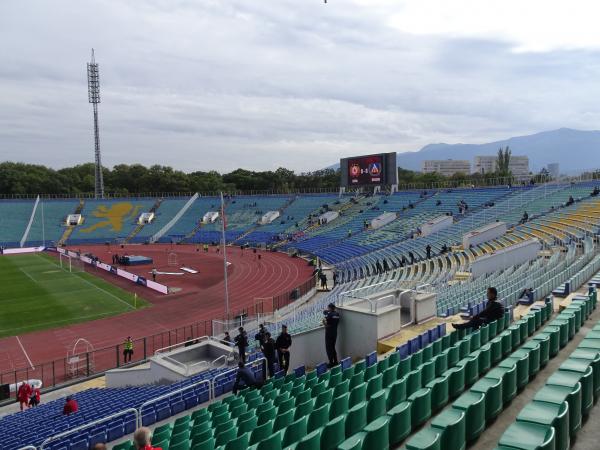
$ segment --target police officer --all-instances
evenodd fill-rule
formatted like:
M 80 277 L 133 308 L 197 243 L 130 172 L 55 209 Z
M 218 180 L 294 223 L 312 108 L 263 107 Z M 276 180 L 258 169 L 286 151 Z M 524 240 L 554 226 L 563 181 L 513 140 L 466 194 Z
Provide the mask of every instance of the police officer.
M 249 346 L 247 334 L 243 327 L 238 327 L 238 335 L 234 339 L 234 344 L 238 347 L 239 357 L 240 361 L 246 363 L 246 348 Z
M 282 369 L 286 375 L 289 368 L 290 357 L 289 348 L 291 347 L 292 343 L 291 335 L 287 331 L 287 326 L 282 324 L 282 330 L 276 341 L 276 346 L 278 354 L 279 360 L 279 367 L 281 371 Z
M 340 319 L 339 313 L 333 303 L 330 303 L 327 310 L 324 311 L 324 316 L 323 323 L 325 327 L 325 345 L 330 368 L 339 364 L 336 351 L 337 331 Z
M 267 362 L 267 366 L 269 377 L 273 377 L 275 372 L 274 368 L 275 366 L 275 357 L 276 353 L 275 349 L 276 345 L 275 340 L 272 338 L 270 333 L 267 330 L 265 333 L 265 339 L 261 347 L 264 356 Z
M 259 328 L 258 332 L 255 336 L 255 340 L 258 342 L 258 346 L 262 349 L 262 346 L 266 339 L 266 335 L 267 331 L 264 325 L 265 324 L 259 324 Z

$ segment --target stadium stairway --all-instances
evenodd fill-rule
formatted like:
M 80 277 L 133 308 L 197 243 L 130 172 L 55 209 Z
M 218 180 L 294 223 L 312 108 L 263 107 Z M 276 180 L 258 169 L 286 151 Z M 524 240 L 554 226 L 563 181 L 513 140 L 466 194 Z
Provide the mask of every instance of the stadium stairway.
M 73 232 L 75 228 L 75 226 L 70 225 L 66 225 L 66 227 L 62 235 L 62 236 L 58 242 L 58 245 L 61 246 L 65 244 L 70 237 Z M 83 210 L 85 205 L 85 201 L 83 199 L 79 199 L 79 203 L 77 207 L 75 209 L 73 213 L 74 214 L 81 214 Z
M 124 243 L 129 243 L 144 229 L 145 225 L 144 223 L 138 223 L 137 225 L 129 234 L 125 239 Z M 164 199 L 160 198 L 155 201 L 155 202 L 148 212 L 152 213 L 156 213 L 158 209 L 162 203 Z

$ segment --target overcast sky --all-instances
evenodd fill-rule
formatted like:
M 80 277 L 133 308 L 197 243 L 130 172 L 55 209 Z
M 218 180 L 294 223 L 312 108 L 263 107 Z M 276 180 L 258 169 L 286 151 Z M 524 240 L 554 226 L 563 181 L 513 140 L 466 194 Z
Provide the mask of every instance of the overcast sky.
M 314 170 L 335 163 L 343 156 L 384 151 L 411 151 L 433 142 L 478 143 L 562 127 L 597 129 L 600 117 L 600 5 L 599 1 L 513 0 L 327 0 L 222 0 L 90 1 L 86 0 L 5 0 L 0 2 L 0 160 L 32 162 L 59 167 L 93 160 L 92 110 L 87 101 L 86 64 L 94 46 L 101 77 L 100 129 L 104 166 L 122 163 L 165 164 L 181 169 L 228 171 L 238 167 L 263 170 L 284 166 L 297 171 Z

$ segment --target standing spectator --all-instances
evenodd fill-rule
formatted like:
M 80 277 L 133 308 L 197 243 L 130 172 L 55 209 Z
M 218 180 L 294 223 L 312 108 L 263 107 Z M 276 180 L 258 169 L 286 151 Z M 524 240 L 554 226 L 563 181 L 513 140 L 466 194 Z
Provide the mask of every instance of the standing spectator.
M 134 345 L 130 335 L 126 339 L 123 344 L 123 349 L 124 363 L 131 362 L 133 356 L 134 350 Z
M 384 258 L 383 261 L 383 271 L 387 273 L 390 269 L 389 265 L 388 264 L 387 259 Z
M 232 340 L 228 331 L 225 331 L 223 341 L 228 342 L 226 343 L 231 343 L 232 341 Z
M 19 387 L 17 393 L 17 399 L 20 405 L 20 410 L 23 411 L 24 407 L 27 408 L 29 404 L 30 398 L 32 391 L 31 386 L 26 382 L 28 381 L 23 381 Z
M 430 245 L 428 244 L 426 247 L 426 258 L 429 259 L 431 258 L 431 249 L 432 249 Z
M 339 313 L 333 303 L 330 303 L 327 310 L 324 311 L 323 325 L 325 326 L 325 345 L 330 367 L 331 368 L 339 364 L 337 354 L 336 347 L 335 349 L 337 338 L 337 331 L 340 319 Z
M 323 272 L 322 271 L 319 275 L 320 281 L 321 289 L 328 290 L 327 281 L 327 277 L 325 273 Z
M 151 272 L 152 274 L 153 281 L 156 282 L 157 269 L 155 268 L 153 268 Z
M 269 377 L 273 377 L 275 372 L 274 370 L 275 358 L 276 354 L 275 350 L 276 346 L 275 340 L 272 338 L 270 333 L 266 331 L 265 336 L 265 340 L 262 345 L 262 351 L 265 358 L 267 362 L 267 366 Z
M 155 448 L 151 446 L 152 433 L 150 429 L 145 427 L 139 427 L 135 432 L 133 436 L 133 440 L 136 450 L 163 450 L 160 448 Z
M 238 365 L 238 369 L 232 391 L 235 396 L 241 387 L 252 387 L 261 388 L 262 383 L 258 382 L 253 372 L 250 367 L 245 366 L 245 363 L 239 360 Z
M 266 339 L 267 330 L 266 329 L 264 325 L 265 324 L 261 324 L 260 323 L 258 332 L 255 336 L 255 340 L 258 341 L 258 345 L 262 350 L 262 347 Z
M 66 396 L 66 401 L 63 408 L 63 415 L 69 415 L 78 411 L 78 405 L 77 401 L 70 396 Z
M 243 327 L 239 327 L 238 331 L 238 335 L 235 337 L 234 342 L 238 348 L 239 356 L 240 361 L 246 363 L 246 349 L 248 346 L 248 338 L 246 333 Z
M 282 324 L 282 330 L 276 341 L 276 347 L 278 352 L 279 362 L 279 366 L 281 370 L 283 370 L 286 375 L 289 369 L 290 355 L 289 350 L 292 344 L 291 336 L 287 331 L 287 326 Z
M 376 260 L 376 273 L 379 274 L 383 273 L 383 268 L 379 260 Z
M 333 274 L 333 287 L 335 287 L 338 283 L 338 275 L 337 271 L 334 271 Z
M 415 263 L 415 257 L 413 253 L 411 252 L 409 252 L 410 263 L 411 265 Z
M 41 393 L 39 387 L 33 387 L 32 385 L 32 393 L 30 398 L 29 405 L 31 407 L 35 407 L 39 405 L 41 397 Z

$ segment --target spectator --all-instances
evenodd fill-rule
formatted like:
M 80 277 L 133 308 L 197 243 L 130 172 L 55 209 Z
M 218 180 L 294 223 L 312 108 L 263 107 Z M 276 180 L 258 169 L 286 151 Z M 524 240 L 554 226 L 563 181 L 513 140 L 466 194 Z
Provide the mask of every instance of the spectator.
M 96 443 L 92 449 L 93 450 L 107 450 L 107 448 L 106 444 L 102 443 Z
M 325 343 L 326 351 L 329 362 L 329 367 L 331 368 L 339 364 L 336 351 L 337 331 L 340 319 L 339 313 L 336 309 L 335 304 L 330 303 L 327 310 L 324 311 L 323 325 L 325 326 Z
M 597 186 L 595 186 L 591 194 L 592 197 L 595 197 L 599 195 L 600 193 L 600 188 Z
M 243 387 L 253 387 L 260 388 L 263 383 L 257 382 L 254 374 L 251 368 L 245 366 L 245 363 L 239 360 L 238 365 L 238 369 L 232 391 L 234 395 Z
M 153 281 L 156 282 L 157 269 L 155 268 L 153 268 L 151 272 Z
M 234 342 L 238 348 L 239 356 L 241 362 L 246 362 L 246 349 L 249 344 L 247 334 L 243 327 L 238 327 L 238 335 L 235 337 Z
M 426 258 L 429 259 L 431 258 L 431 246 L 428 244 L 426 247 Z
M 276 350 L 276 345 L 275 341 L 271 336 L 271 334 L 267 331 L 265 334 L 265 339 L 262 345 L 262 351 L 265 358 L 267 362 L 267 366 L 268 372 L 269 377 L 273 377 L 275 372 L 274 369 L 276 353 L 275 348 Z
M 384 258 L 383 261 L 383 268 L 384 272 L 388 273 L 387 272 L 391 269 L 390 268 L 388 264 L 387 259 Z
M 409 252 L 410 263 L 411 265 L 415 263 L 415 257 L 413 253 L 411 252 Z
M 570 205 L 574 204 L 574 198 L 571 196 L 569 196 L 569 198 L 567 202 L 566 201 L 566 206 L 572 206 Z
M 24 407 L 27 408 L 29 404 L 30 398 L 32 391 L 31 386 L 24 380 L 19 387 L 17 393 L 17 399 L 20 405 L 20 410 L 23 411 Z
M 123 344 L 123 349 L 124 363 L 131 362 L 133 356 L 134 350 L 134 345 L 130 335 L 126 339 Z
M 223 341 L 228 342 L 226 343 L 231 343 L 232 341 L 232 340 L 228 331 L 225 331 Z
M 327 281 L 327 277 L 325 273 L 323 272 L 322 272 L 319 274 L 321 290 L 322 289 L 328 291 Z
M 78 410 L 78 404 L 76 400 L 70 396 L 66 396 L 66 401 L 63 408 L 63 415 L 69 415 L 77 412 Z
M 276 346 L 278 353 L 279 361 L 279 365 L 280 369 L 284 371 L 286 375 L 289 369 L 290 355 L 289 350 L 292 344 L 291 336 L 287 331 L 287 326 L 282 324 L 282 330 L 276 341 Z
M 504 313 L 504 306 L 497 300 L 497 290 L 494 286 L 487 289 L 487 297 L 488 301 L 484 310 L 474 316 L 467 322 L 456 324 L 452 324 L 453 328 L 457 329 L 472 328 L 476 329 L 483 325 L 503 317 Z
M 139 427 L 134 433 L 133 437 L 133 441 L 134 445 L 137 450 L 163 450 L 160 448 L 155 448 L 151 446 L 152 433 L 150 429 L 146 427 Z
M 528 303 L 533 303 L 534 299 L 534 295 L 533 290 L 532 288 L 527 288 L 525 289 L 524 289 L 519 298 L 522 299 L 527 299 Z
M 41 397 L 41 393 L 39 387 L 35 387 L 31 386 L 32 390 L 32 393 L 30 398 L 29 405 L 31 407 L 35 407 L 39 405 Z
M 259 324 L 259 330 L 258 332 L 255 336 L 255 340 L 258 341 L 258 345 L 262 350 L 262 346 L 266 339 L 267 330 L 266 329 L 264 325 L 265 324 Z
M 376 274 L 380 274 L 383 273 L 383 268 L 379 260 L 376 260 L 376 265 L 375 263 L 376 269 Z
M 527 212 L 525 210 L 523 214 L 523 215 L 519 223 L 521 224 L 525 224 L 528 221 L 529 217 Z

